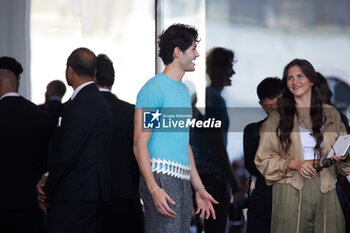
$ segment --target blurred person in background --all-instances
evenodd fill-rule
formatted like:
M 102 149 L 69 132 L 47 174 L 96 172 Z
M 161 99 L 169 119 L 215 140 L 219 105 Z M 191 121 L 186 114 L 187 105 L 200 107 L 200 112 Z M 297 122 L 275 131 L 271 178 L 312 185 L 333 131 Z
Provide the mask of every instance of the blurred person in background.
M 350 183 L 346 176 L 341 175 L 337 175 L 337 188 L 338 196 L 344 213 L 346 225 L 346 233 L 350 233 L 350 206 L 346 206 L 350 204 Z M 317 72 L 317 74 L 320 80 L 321 85 L 320 86 L 320 91 L 321 97 L 324 103 L 334 106 L 334 105 L 331 100 L 333 94 L 330 88 L 329 87 L 327 80 L 321 73 Z M 350 132 L 349 122 L 347 118 L 344 113 L 338 110 L 339 113 L 341 117 L 341 120 L 345 126 L 348 135 Z M 341 188 L 341 190 L 338 189 Z
M 243 139 L 244 153 L 245 167 L 251 175 L 256 177 L 255 187 L 250 197 L 249 197 L 247 218 L 248 216 L 247 227 L 247 233 L 252 233 L 256 232 L 263 233 L 269 233 L 271 224 L 272 196 L 272 187 L 266 185 L 265 179 L 257 169 L 254 162 L 256 152 L 259 146 L 260 132 L 261 127 L 267 118 L 266 118 L 258 122 L 247 125 L 244 130 Z M 259 103 L 268 116 L 277 106 L 277 100 L 281 93 L 281 79 L 274 77 L 268 77 L 259 83 L 257 90 L 257 94 L 259 99 Z
M 214 206 L 217 219 L 204 219 L 204 231 L 207 233 L 213 232 L 218 233 L 224 233 L 227 225 L 228 209 L 231 198 L 231 193 L 236 195 L 236 199 L 240 199 L 244 197 L 244 193 L 241 189 L 240 183 L 233 172 L 226 148 L 227 144 L 227 136 L 229 125 L 229 117 L 227 111 L 225 99 L 221 96 L 221 92 L 225 86 L 231 86 L 231 77 L 236 73 L 233 69 L 234 57 L 233 51 L 225 48 L 217 47 L 210 50 L 207 56 L 206 63 L 206 71 L 210 80 L 210 84 L 206 89 L 206 98 L 205 119 L 214 119 L 219 120 L 223 123 L 219 129 L 193 129 L 192 136 L 191 135 L 193 152 L 200 176 L 204 185 L 208 191 L 220 204 Z
M 59 117 L 62 107 L 62 99 L 66 91 L 66 87 L 64 83 L 62 81 L 58 80 L 54 80 L 49 83 L 46 88 L 45 97 L 45 103 L 41 105 L 39 105 L 39 108 L 46 112 L 50 114 L 50 116 L 52 119 L 52 123 L 54 127 L 57 125 L 57 121 Z
M 335 107 L 331 100 L 333 95 L 333 94 L 328 84 L 327 80 L 321 73 L 317 72 L 320 82 L 320 95 L 323 102 L 329 105 L 331 105 Z M 350 130 L 349 121 L 345 114 L 341 111 L 338 110 L 339 114 L 348 134 L 350 134 Z

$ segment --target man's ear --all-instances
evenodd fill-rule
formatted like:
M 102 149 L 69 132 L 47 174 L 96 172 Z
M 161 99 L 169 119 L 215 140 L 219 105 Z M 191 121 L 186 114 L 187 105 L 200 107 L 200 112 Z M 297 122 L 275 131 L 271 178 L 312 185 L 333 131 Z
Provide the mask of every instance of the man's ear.
M 20 78 L 19 74 L 17 78 L 16 76 L 16 91 L 18 92 L 20 84 L 20 80 L 19 82 Z
M 73 68 L 69 65 L 68 66 L 68 72 L 69 74 L 73 72 L 74 72 Z
M 182 56 L 182 51 L 178 46 L 174 48 L 173 53 L 173 57 L 176 58 L 180 58 L 181 54 Z

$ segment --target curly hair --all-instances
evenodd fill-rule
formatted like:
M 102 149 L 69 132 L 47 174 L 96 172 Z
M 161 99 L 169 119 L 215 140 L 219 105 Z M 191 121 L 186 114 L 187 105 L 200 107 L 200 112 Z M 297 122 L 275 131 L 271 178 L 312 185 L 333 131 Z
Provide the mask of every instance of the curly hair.
M 293 128 L 294 117 L 296 113 L 296 109 L 294 96 L 289 90 L 287 86 L 287 78 L 289 69 L 294 66 L 298 66 L 302 71 L 306 77 L 310 82 L 314 84 L 312 87 L 310 114 L 312 123 L 312 136 L 315 138 L 316 144 L 314 148 L 315 154 L 318 158 L 321 154 L 321 146 L 323 139 L 323 134 L 321 130 L 323 124 L 326 119 L 323 111 L 322 104 L 322 100 L 320 96 L 320 81 L 318 76 L 314 68 L 311 63 L 306 60 L 302 59 L 293 59 L 284 69 L 282 83 L 282 95 L 278 102 L 278 111 L 280 115 L 280 119 L 278 127 L 276 132 L 279 138 L 279 140 L 285 153 L 287 152 L 290 146 L 291 142 L 290 135 Z
M 113 62 L 109 59 L 107 55 L 103 54 L 99 54 L 97 57 L 97 65 L 96 80 L 96 84 L 100 86 L 107 87 L 112 87 L 112 86 L 114 83 L 115 77 L 115 73 L 113 65 Z
M 21 64 L 15 59 L 11 57 L 10 57 L 2 56 L 4 57 L 0 57 L 0 69 L 7 69 L 14 73 L 17 78 L 18 80 L 20 76 L 19 75 L 23 72 L 23 68 Z
M 173 52 L 175 47 L 179 47 L 183 51 L 187 50 L 191 46 L 193 42 L 199 42 L 198 38 L 198 34 L 197 30 L 193 27 L 188 25 L 182 24 L 174 24 L 160 34 L 158 38 L 159 50 L 159 56 L 162 60 L 165 65 L 169 64 L 173 61 L 174 57 L 173 56 Z

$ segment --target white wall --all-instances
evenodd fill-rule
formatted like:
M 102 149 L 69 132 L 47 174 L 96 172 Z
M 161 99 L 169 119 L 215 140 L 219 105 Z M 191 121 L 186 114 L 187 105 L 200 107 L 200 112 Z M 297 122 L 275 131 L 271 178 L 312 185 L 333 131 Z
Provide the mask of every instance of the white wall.
M 29 29 L 29 22 L 30 8 L 31 0 L 0 0 L 0 30 L 1 34 L 0 39 L 0 56 L 7 56 L 15 58 L 22 66 L 24 71 L 21 76 L 20 82 L 19 93 L 26 98 L 30 98 L 31 93 L 30 84 L 30 52 Z

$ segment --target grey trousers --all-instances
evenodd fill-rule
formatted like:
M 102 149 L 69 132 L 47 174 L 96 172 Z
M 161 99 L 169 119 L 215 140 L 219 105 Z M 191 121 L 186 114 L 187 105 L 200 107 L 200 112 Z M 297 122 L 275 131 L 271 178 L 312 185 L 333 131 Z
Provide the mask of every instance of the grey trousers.
M 272 212 L 271 233 L 345 233 L 345 225 L 344 216 L 340 206 L 336 190 L 333 190 L 325 194 L 320 192 L 320 178 L 318 173 L 311 179 L 304 179 L 304 184 L 301 191 L 297 190 L 288 184 L 273 184 L 273 201 Z
M 175 233 L 188 233 L 190 225 L 193 209 L 192 196 L 192 192 L 191 188 L 190 181 L 184 180 L 159 173 L 153 173 L 156 181 L 160 188 L 161 188 L 177 203 L 173 205 L 168 202 L 169 207 L 177 213 L 176 218 L 168 218 L 160 214 L 157 210 L 155 206 L 152 198 L 148 190 L 144 180 L 143 176 L 140 177 L 140 193 L 144 204 L 145 214 L 145 233 L 164 233 L 168 232 Z

